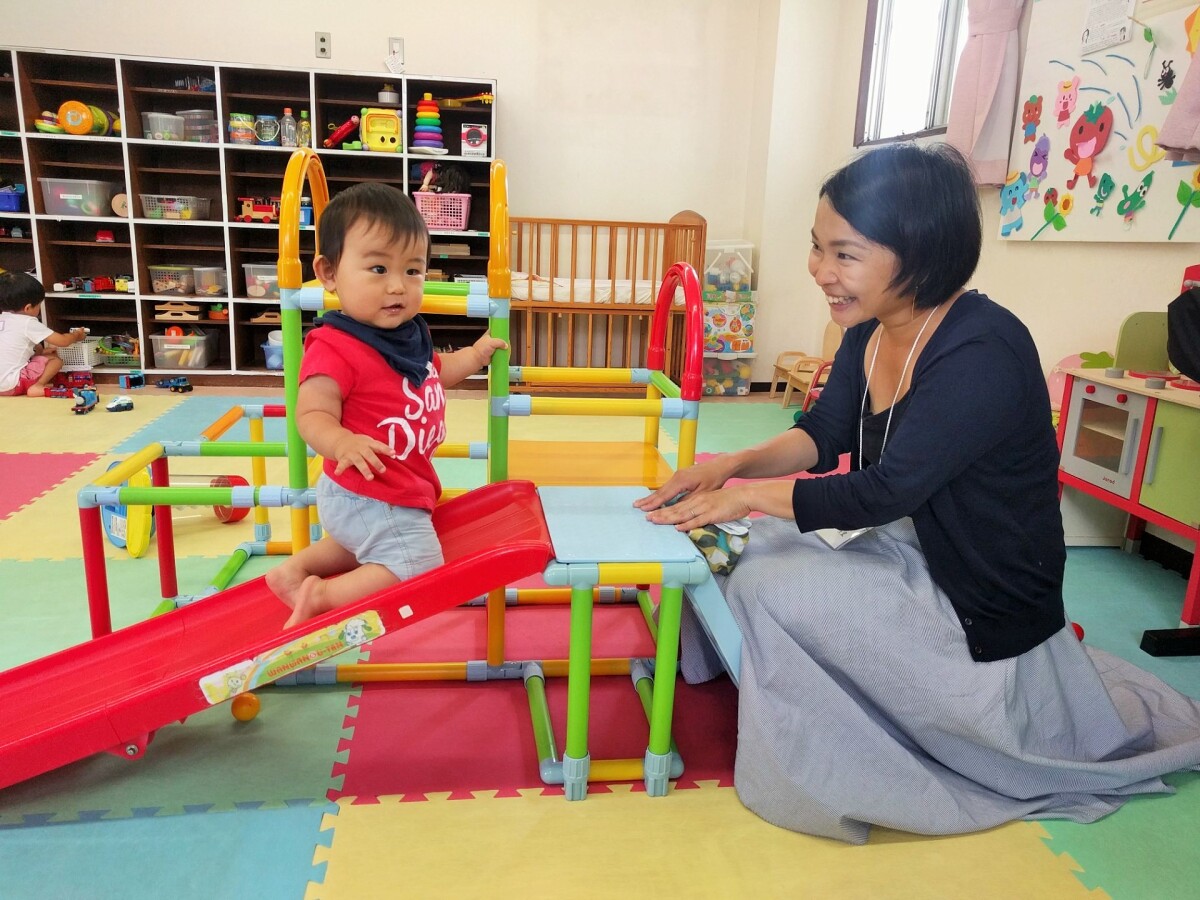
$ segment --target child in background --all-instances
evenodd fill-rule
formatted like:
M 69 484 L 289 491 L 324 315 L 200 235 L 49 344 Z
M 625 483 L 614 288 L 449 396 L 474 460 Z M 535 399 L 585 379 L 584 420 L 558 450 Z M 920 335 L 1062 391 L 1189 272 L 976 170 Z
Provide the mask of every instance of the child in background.
M 319 254 L 314 262 L 314 272 L 327 290 L 337 292 L 342 310 L 326 313 L 305 340 L 296 413 L 299 434 L 324 458 L 324 470 L 315 490 L 325 536 L 268 573 L 267 586 L 293 610 L 284 628 L 384 589 L 443 563 L 443 556 L 430 516 L 442 490 L 430 457 L 445 438 L 444 391 L 485 366 L 504 342 L 485 334 L 470 346 L 445 355 L 434 353 L 428 327 L 420 316 L 429 243 L 428 228 L 411 201 L 399 189 L 364 182 L 339 193 L 328 205 L 319 221 Z
M 57 333 L 42 323 L 39 317 L 45 291 L 37 279 L 23 272 L 0 272 L 0 396 L 44 396 L 47 387 L 64 364 L 54 348 L 70 346 L 85 338 L 88 332 L 82 328 L 73 329 L 67 334 Z

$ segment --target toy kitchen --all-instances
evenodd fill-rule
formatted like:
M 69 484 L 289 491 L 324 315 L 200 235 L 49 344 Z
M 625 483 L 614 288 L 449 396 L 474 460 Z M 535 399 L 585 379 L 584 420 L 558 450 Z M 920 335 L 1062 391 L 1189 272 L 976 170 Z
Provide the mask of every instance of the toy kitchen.
M 1200 535 L 1200 385 L 1191 366 L 1175 367 L 1168 358 L 1168 312 L 1141 312 L 1130 315 L 1120 328 L 1113 368 L 1068 368 L 1058 432 L 1061 455 L 1059 478 L 1065 517 L 1070 493 L 1076 492 L 1124 515 L 1124 548 L 1135 550 L 1148 524 L 1177 537 L 1194 552 L 1182 608 L 1181 625 L 1200 626 L 1200 553 L 1194 553 Z M 1200 654 L 1200 628 L 1186 628 L 1144 633 L 1141 649 L 1156 655 Z M 1197 271 L 1195 287 L 1185 282 L 1185 292 L 1179 299 L 1200 317 L 1200 275 Z M 1200 353 L 1200 346 L 1176 351 L 1191 358 Z M 1178 321 L 1172 304 L 1171 327 Z

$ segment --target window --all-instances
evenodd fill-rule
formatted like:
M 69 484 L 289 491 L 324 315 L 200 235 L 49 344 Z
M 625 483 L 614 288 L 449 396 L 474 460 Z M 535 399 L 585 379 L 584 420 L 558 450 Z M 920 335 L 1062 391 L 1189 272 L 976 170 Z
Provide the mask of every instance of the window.
M 855 145 L 943 132 L 947 122 L 954 71 L 967 37 L 966 0 L 868 0 L 867 19 L 856 125 Z

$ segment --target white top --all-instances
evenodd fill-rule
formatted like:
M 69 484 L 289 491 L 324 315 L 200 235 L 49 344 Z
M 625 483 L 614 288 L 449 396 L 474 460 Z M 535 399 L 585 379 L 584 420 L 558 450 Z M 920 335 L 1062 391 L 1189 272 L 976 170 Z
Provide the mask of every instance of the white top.
M 9 391 L 16 387 L 22 370 L 32 357 L 38 345 L 55 332 L 37 318 L 20 313 L 4 311 L 0 313 L 0 392 Z

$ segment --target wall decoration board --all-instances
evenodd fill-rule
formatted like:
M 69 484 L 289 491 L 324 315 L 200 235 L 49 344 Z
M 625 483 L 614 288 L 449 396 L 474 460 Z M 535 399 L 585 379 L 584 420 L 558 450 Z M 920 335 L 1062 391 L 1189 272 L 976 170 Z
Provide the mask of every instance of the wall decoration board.
M 1196 41 L 1200 40 L 1200 3 L 1134 5 L 1134 0 L 1034 0 L 1030 21 L 1006 184 L 1001 189 L 999 236 L 1006 240 L 1200 242 L 1200 165 L 1168 161 L 1154 142 L 1187 70 Z

